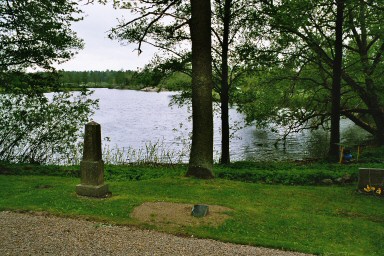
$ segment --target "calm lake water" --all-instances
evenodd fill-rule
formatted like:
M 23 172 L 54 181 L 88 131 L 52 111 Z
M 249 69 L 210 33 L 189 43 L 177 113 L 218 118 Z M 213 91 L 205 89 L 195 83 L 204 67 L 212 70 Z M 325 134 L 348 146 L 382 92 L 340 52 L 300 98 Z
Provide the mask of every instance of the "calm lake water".
M 170 107 L 169 104 L 175 92 L 145 92 L 129 90 L 99 89 L 94 89 L 93 98 L 99 98 L 99 108 L 92 119 L 101 124 L 104 147 L 137 150 L 144 149 L 150 145 L 161 145 L 162 150 L 177 152 L 186 151 L 190 142 L 189 137 L 192 129 L 191 118 L 191 113 L 186 106 L 182 107 Z M 292 135 L 287 138 L 285 147 L 282 142 L 275 143 L 284 130 L 280 129 L 278 134 L 271 132 L 270 128 L 262 129 L 257 129 L 253 126 L 247 126 L 235 132 L 230 144 L 231 159 L 235 161 L 242 160 L 273 160 L 296 159 L 319 157 L 327 151 L 328 135 L 325 131 L 306 131 Z M 342 141 L 351 144 L 359 144 L 370 136 L 347 120 L 343 120 L 341 124 Z M 220 142 L 220 116 L 216 113 L 214 121 L 214 136 L 215 160 L 219 160 Z M 231 126 L 244 127 L 243 116 L 234 109 L 230 109 Z M 182 159 L 185 163 L 188 159 L 188 153 Z

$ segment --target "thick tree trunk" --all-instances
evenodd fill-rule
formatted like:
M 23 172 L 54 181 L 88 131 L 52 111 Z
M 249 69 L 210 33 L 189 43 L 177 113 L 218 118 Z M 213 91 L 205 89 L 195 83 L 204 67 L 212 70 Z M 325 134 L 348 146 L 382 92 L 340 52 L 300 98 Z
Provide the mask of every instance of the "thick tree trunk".
M 373 79 L 366 78 L 365 83 L 366 90 L 356 91 L 365 104 L 367 108 L 363 113 L 369 116 L 373 122 L 367 122 L 365 117 L 362 118 L 357 115 L 347 111 L 344 111 L 343 114 L 358 126 L 374 136 L 374 144 L 379 145 L 384 145 L 384 106 L 380 103 L 380 99 L 378 99 L 378 93 L 373 89 L 375 88 Z M 353 80 L 349 83 L 352 84 Z
M 377 96 L 377 93 L 372 93 L 368 96 L 370 100 L 366 102 L 366 104 L 371 113 L 372 118 L 375 124 L 376 128 L 373 135 L 374 136 L 375 144 L 380 145 L 384 145 L 384 108 L 380 103 L 380 101 Z M 370 88 L 373 88 L 373 81 L 369 79 L 365 81 L 368 82 Z
M 190 24 L 192 44 L 192 119 L 193 117 L 192 144 L 188 170 L 186 176 L 191 176 L 199 178 L 214 178 L 212 171 L 213 167 L 213 121 L 212 98 L 212 78 L 211 35 L 211 15 L 210 0 L 191 0 L 191 19 Z
M 384 113 L 382 112 L 380 113 L 375 114 L 377 115 L 373 115 L 375 121 L 376 127 L 376 133 L 374 134 L 375 144 L 382 146 L 384 145 Z
M 230 17 L 231 4 L 232 0 L 225 0 L 224 11 L 224 16 L 223 23 L 224 25 L 222 51 L 222 63 L 221 86 L 220 96 L 221 104 L 221 115 L 222 135 L 221 144 L 222 142 L 221 151 L 221 157 L 220 164 L 230 164 L 230 145 L 229 110 L 229 85 L 228 81 L 229 79 L 228 62 L 229 40 L 229 30 L 231 18 Z
M 342 44 L 343 38 L 342 39 L 343 33 L 344 7 L 344 0 L 337 0 L 336 32 L 335 49 L 335 58 L 333 64 L 333 74 L 332 93 L 331 128 L 330 144 L 329 153 L 329 159 L 336 162 L 339 157 L 340 130 L 340 116 L 341 108 L 340 110 L 341 96 L 341 85 L 342 63 L 342 54 L 343 48 Z

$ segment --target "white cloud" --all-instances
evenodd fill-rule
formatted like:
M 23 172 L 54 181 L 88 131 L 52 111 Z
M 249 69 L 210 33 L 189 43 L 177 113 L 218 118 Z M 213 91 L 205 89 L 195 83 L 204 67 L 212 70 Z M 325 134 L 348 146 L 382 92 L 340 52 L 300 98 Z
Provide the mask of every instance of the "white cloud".
M 83 20 L 73 25 L 73 30 L 77 32 L 78 36 L 84 40 L 85 46 L 74 58 L 67 62 L 56 66 L 59 69 L 79 71 L 86 70 L 121 70 L 135 70 L 142 67 L 150 61 L 156 51 L 155 47 L 147 46 L 143 46 L 143 51 L 139 56 L 136 50 L 137 45 L 131 44 L 127 46 L 121 46 L 118 41 L 107 38 L 107 31 L 117 25 L 117 18 L 125 17 L 127 20 L 130 14 L 127 10 L 116 10 L 110 5 L 92 4 L 94 5 L 85 5 L 81 6 L 85 16 Z

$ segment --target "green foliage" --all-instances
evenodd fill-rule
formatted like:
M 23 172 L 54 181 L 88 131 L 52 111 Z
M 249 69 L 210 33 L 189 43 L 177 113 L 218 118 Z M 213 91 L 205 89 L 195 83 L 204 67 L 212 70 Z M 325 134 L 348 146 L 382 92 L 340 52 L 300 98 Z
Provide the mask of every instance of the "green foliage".
M 161 88 L 165 88 L 172 91 L 177 91 L 188 90 L 188 88 L 191 88 L 191 78 L 190 76 L 180 72 L 175 72 L 161 82 L 160 85 Z
M 156 69 L 152 69 L 148 67 L 146 67 L 138 73 L 135 74 L 135 83 L 138 84 L 142 87 L 153 87 L 158 86 L 164 76 L 164 75 L 161 71 Z
M 371 147 L 363 148 L 362 150 L 361 159 L 362 159 L 364 163 L 384 163 L 384 158 L 383 160 L 384 152 L 384 146 L 380 146 L 382 147 Z
M 62 87 L 67 88 L 124 88 L 128 87 L 134 89 L 141 89 L 140 85 L 137 81 L 138 76 L 137 72 L 128 70 L 126 71 L 121 70 L 117 71 L 109 70 L 104 71 L 60 71 L 60 82 Z
M 332 72 L 335 55 L 334 51 L 335 39 L 336 6 L 335 2 L 325 1 L 316 1 L 297 0 L 277 2 L 261 2 L 259 11 L 255 11 L 254 22 L 262 25 L 259 29 L 251 32 L 259 36 L 260 41 L 270 42 L 259 47 L 251 46 L 240 47 L 239 51 L 245 62 L 245 68 L 251 72 L 251 68 L 257 66 L 253 73 L 246 81 L 238 94 L 238 103 L 246 115 L 248 122 L 255 122 L 262 125 L 269 122 L 273 122 L 284 127 L 287 133 L 309 128 L 314 129 L 321 127 L 327 128 L 331 112 L 331 98 Z M 347 1 L 345 4 L 343 37 L 349 40 L 344 40 L 343 51 L 344 58 L 342 77 L 341 115 L 351 120 L 356 124 L 370 133 L 375 137 L 377 143 L 381 144 L 384 131 L 383 122 L 383 111 L 376 111 L 383 108 L 382 64 L 381 59 L 384 49 L 381 41 L 383 30 L 377 26 L 383 18 L 382 1 L 371 2 L 361 1 Z
M 115 8 L 127 9 L 131 14 L 137 18 L 127 21 L 123 19 L 119 20 L 119 24 L 110 30 L 109 38 L 137 44 L 139 53 L 142 51 L 142 44 L 147 43 L 156 47 L 175 53 L 184 43 L 189 41 L 188 21 L 190 17 L 190 5 L 189 1 L 180 0 L 162 1 L 138 1 L 133 4 L 126 0 L 122 0 L 115 3 Z
M 146 87 L 156 87 L 160 89 L 165 89 L 171 91 L 177 91 L 189 86 L 190 86 L 190 77 L 182 73 L 176 73 L 168 75 L 166 72 L 160 69 L 148 66 L 139 71 L 124 70 L 115 71 L 111 70 L 101 71 L 59 71 L 60 78 L 59 81 L 61 90 L 65 89 L 69 89 L 98 88 L 123 89 L 140 90 Z M 48 74 L 44 73 L 42 74 L 46 75 Z
M 49 91 L 55 91 L 59 90 L 58 76 L 51 64 L 60 63 L 69 60 L 75 53 L 75 51 L 82 48 L 82 42 L 70 28 L 72 23 L 80 20 L 80 17 L 76 17 L 80 12 L 77 7 L 77 3 L 70 1 L 47 1 L 49 0 L 37 1 L 22 0 L 20 1 L 1 1 L 0 6 L 0 49 L 0 92 L 13 93 L 37 94 Z M 39 68 L 47 72 L 25 73 L 26 68 L 33 69 Z
M 298 185 L 320 185 L 341 184 L 357 182 L 358 176 L 358 169 L 362 167 L 379 168 L 383 168 L 383 147 L 370 147 L 362 150 L 359 161 L 346 164 L 333 164 L 325 162 L 314 161 L 278 162 L 237 162 L 227 166 L 217 166 L 215 172 L 218 178 L 247 182 L 251 182 L 271 184 Z
M 41 72 L 27 73 L 20 71 L 7 71 L 9 72 L 0 73 L 0 93 L 22 93 L 30 95 L 37 95 L 45 92 L 58 91 L 60 87 L 59 82 L 58 84 L 59 74 L 56 72 Z
M 72 23 L 81 20 L 80 12 L 75 1 L 26 0 L 10 1 L 0 1 L 0 120 L 0 161 L 41 163 L 62 161 L 70 156 L 74 161 L 79 151 L 77 145 L 80 127 L 84 125 L 97 102 L 86 99 L 90 93 L 84 92 L 73 95 L 69 93 L 54 93 L 47 97 L 43 92 L 58 91 L 59 87 L 58 75 L 53 67 L 53 63 L 60 63 L 68 60 L 83 46 L 81 41 L 71 29 Z M 46 72 L 26 73 L 27 69 L 38 69 Z
M 222 167 L 215 171 L 218 178 L 221 178 L 246 182 L 253 182 L 271 184 L 298 185 L 318 185 L 325 184 L 327 179 L 331 180 L 333 184 L 339 184 L 355 182 L 357 181 L 358 169 L 358 165 L 342 165 L 314 164 L 304 165 L 300 163 L 246 163 L 239 162 L 227 167 Z
M 39 67 L 45 69 L 50 69 L 53 62 L 63 62 L 69 59 L 73 56 L 75 50 L 82 47 L 81 41 L 77 38 L 75 33 L 70 29 L 71 23 L 78 21 L 80 18 L 75 16 L 80 13 L 77 7 L 77 3 L 72 1 L 31 0 L 23 0 L 13 1 L 5 0 L 0 2 L 0 72 L 0 79 L 3 72 L 11 70 L 21 70 L 28 67 Z
M 97 105 L 95 101 L 88 99 L 90 92 L 81 92 L 73 94 L 72 93 L 52 93 L 48 95 L 30 93 L 32 94 L 14 93 L 0 94 L 0 118 L 2 121 L 0 124 L 0 161 L 34 163 L 58 163 L 69 158 L 69 162 L 74 163 L 78 161 L 79 151 L 78 143 L 81 129 L 88 119 L 90 114 Z
M 308 65 L 297 74 L 291 67 L 282 68 L 276 67 L 272 69 L 250 75 L 244 80 L 242 85 L 236 93 L 236 100 L 239 106 L 238 109 L 246 115 L 246 119 L 248 123 L 254 123 L 260 127 L 265 127 L 272 123 L 285 129 L 285 134 L 300 131 L 303 129 L 310 129 L 327 128 L 327 122 L 330 117 L 331 102 L 327 100 L 330 96 L 328 87 L 322 87 L 321 75 L 315 66 Z M 323 81 L 327 84 L 330 81 Z

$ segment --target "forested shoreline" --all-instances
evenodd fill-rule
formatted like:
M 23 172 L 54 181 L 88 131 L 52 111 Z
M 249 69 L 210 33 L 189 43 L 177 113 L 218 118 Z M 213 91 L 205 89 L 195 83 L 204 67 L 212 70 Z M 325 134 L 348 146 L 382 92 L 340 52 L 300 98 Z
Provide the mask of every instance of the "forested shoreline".
M 140 71 L 124 70 L 117 70 L 96 71 L 92 70 L 88 71 L 58 71 L 60 79 L 59 78 L 60 87 L 66 89 L 89 88 L 99 88 L 122 89 L 140 90 L 149 87 L 155 87 L 159 90 L 179 91 L 184 90 L 191 86 L 191 78 L 185 74 L 177 72 L 169 75 L 149 69 L 144 69 Z

